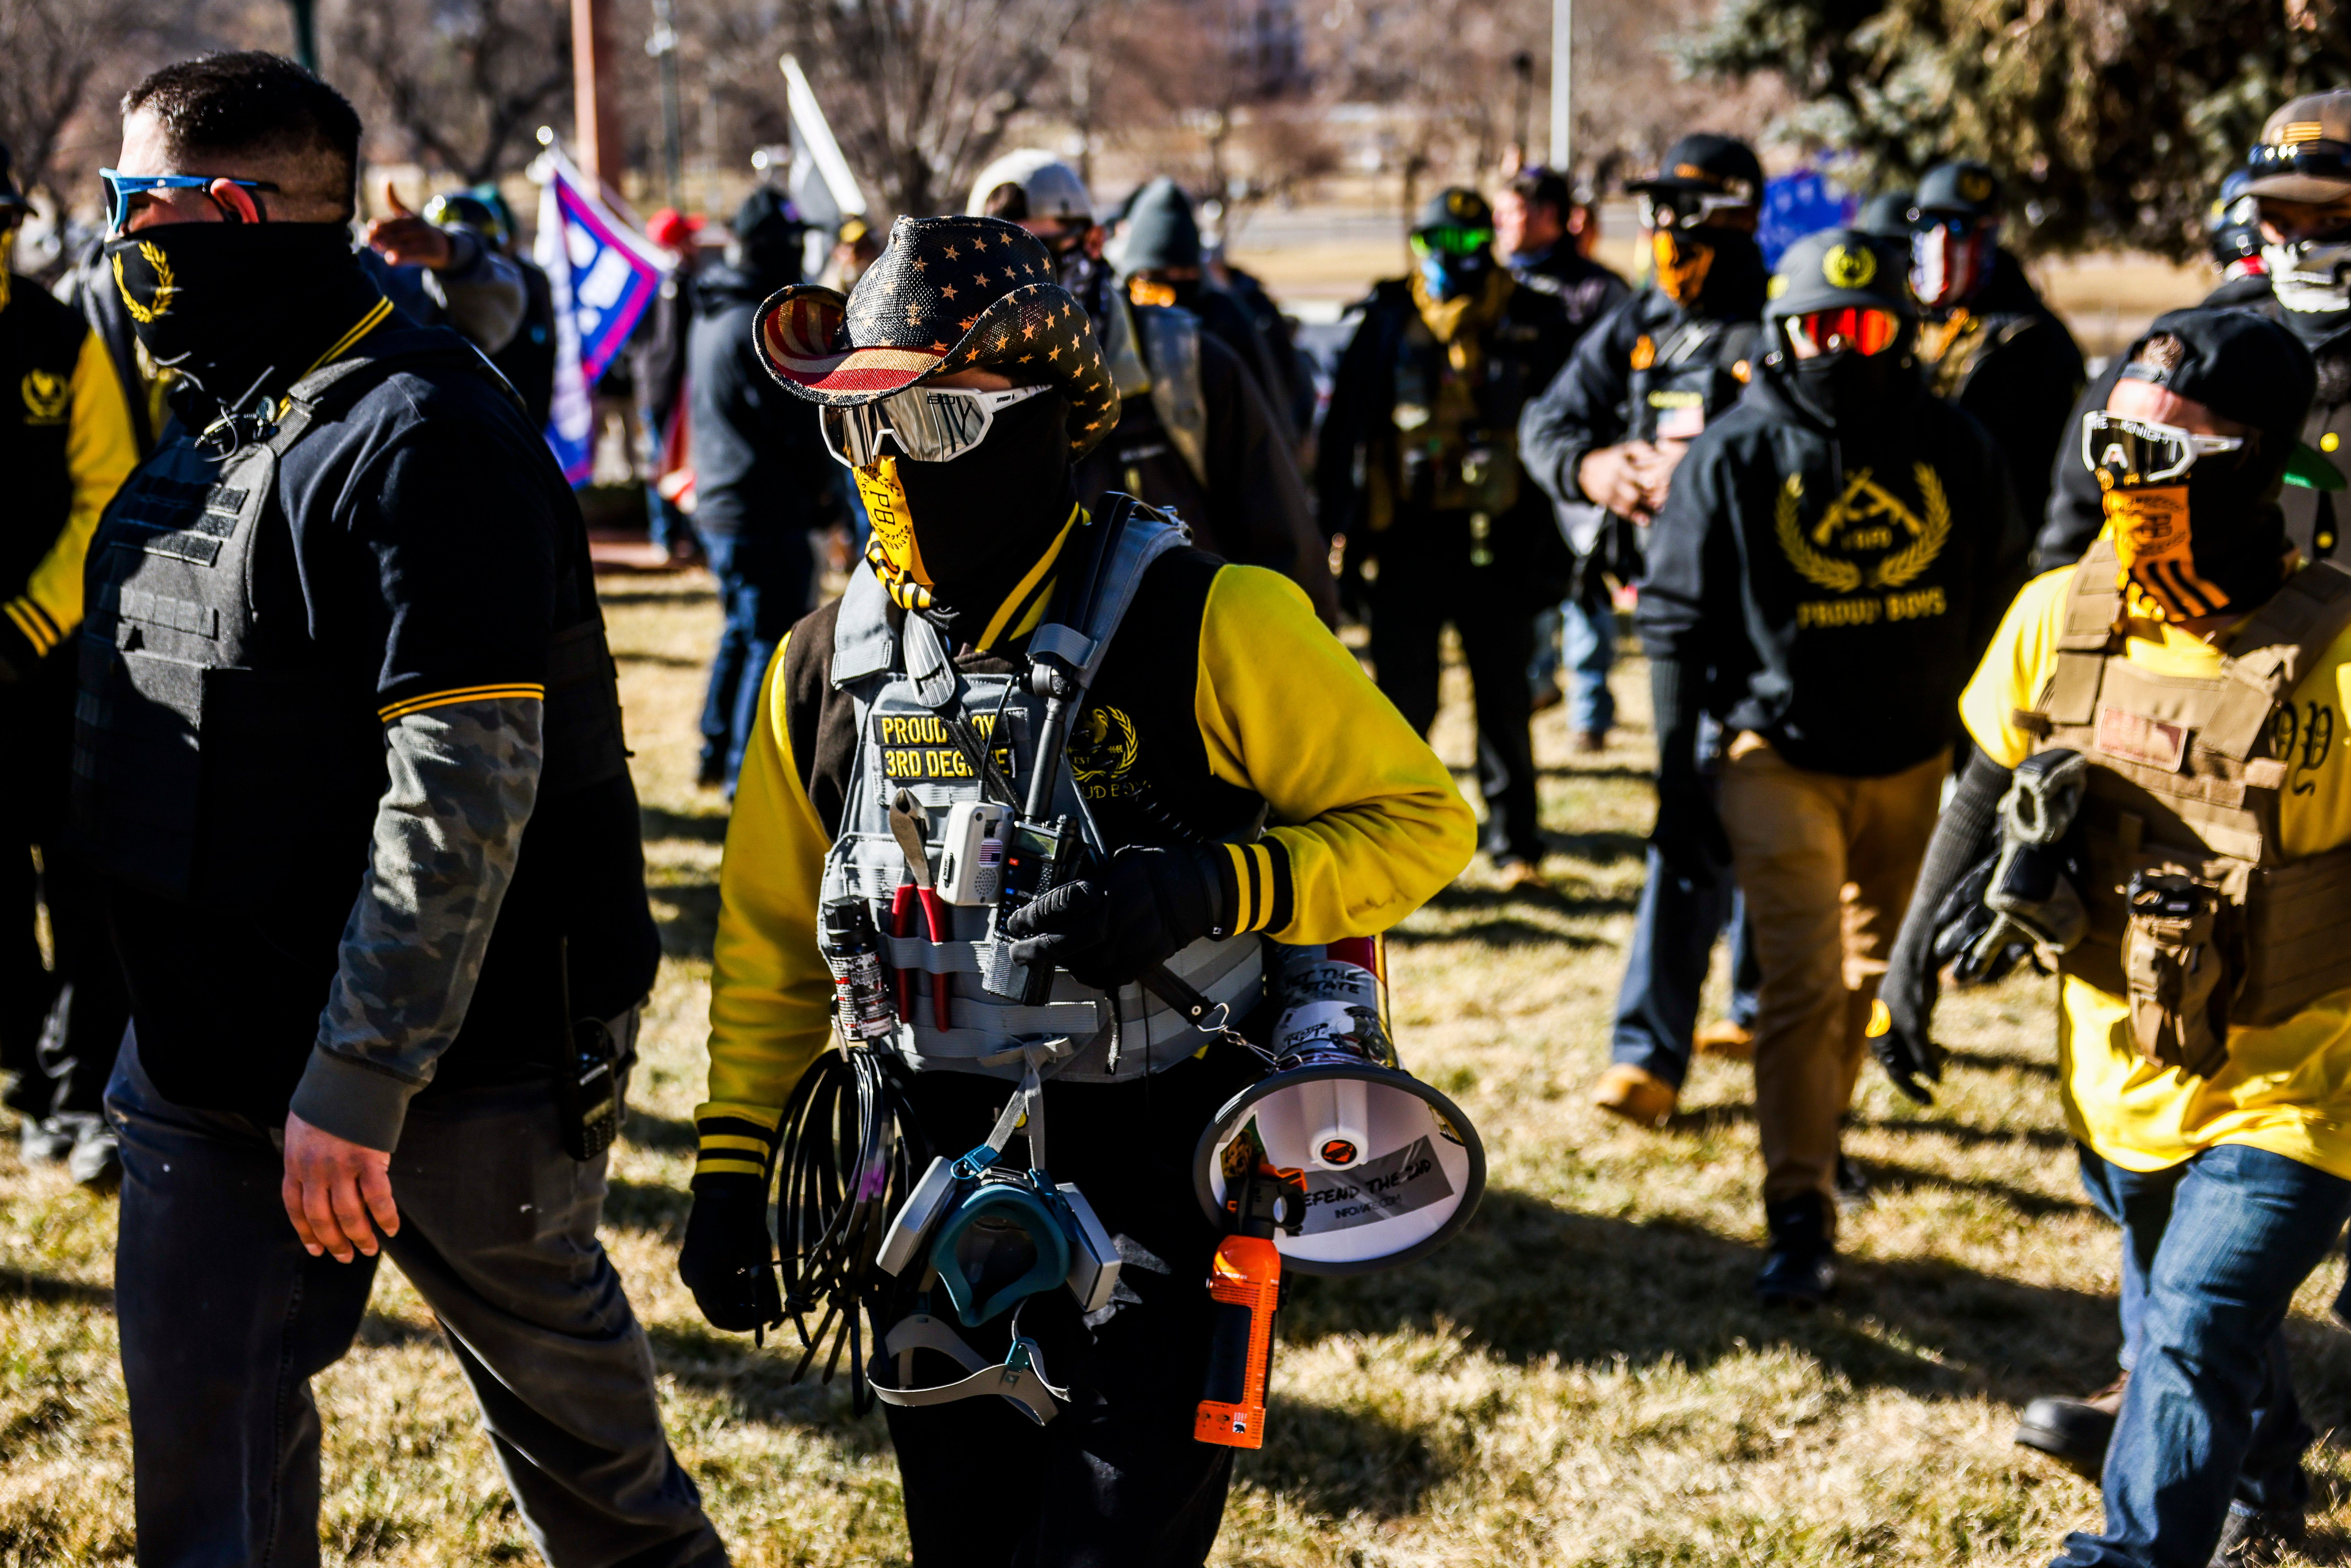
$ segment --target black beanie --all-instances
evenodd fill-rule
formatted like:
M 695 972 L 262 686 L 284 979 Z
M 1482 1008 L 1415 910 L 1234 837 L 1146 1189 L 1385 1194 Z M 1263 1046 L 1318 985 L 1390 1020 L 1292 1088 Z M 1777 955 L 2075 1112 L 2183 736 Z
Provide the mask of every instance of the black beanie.
M 2248 308 L 2190 308 L 2170 312 L 2157 319 L 2132 350 L 2122 377 L 2146 382 L 2207 407 L 2221 417 L 2253 428 L 2262 434 L 2253 470 L 2273 485 L 2294 455 L 2316 391 L 2316 369 L 2309 350 L 2285 327 Z M 2176 363 L 2160 369 L 2138 358 L 2149 337 L 2169 333 L 2183 349 Z
M 1201 238 L 1189 199 L 1173 180 L 1162 175 L 1146 183 L 1134 196 L 1129 206 L 1120 260 L 1129 274 L 1158 269 L 1199 267 L 1202 258 Z

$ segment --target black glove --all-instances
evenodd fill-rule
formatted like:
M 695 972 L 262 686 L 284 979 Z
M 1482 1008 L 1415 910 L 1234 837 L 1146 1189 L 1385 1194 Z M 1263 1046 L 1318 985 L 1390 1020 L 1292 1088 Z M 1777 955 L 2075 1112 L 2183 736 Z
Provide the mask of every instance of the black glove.
M 694 1178 L 695 1198 L 679 1261 L 679 1276 L 694 1295 L 704 1318 L 716 1328 L 746 1333 L 781 1321 L 782 1308 L 767 1219 L 766 1184 L 761 1178 L 741 1175 L 706 1175 Z
M 1911 903 L 1894 943 L 1866 1034 L 1872 1051 L 1897 1090 L 1919 1103 L 1932 1103 L 1933 1095 L 1924 1082 L 1938 1082 L 1948 1052 L 1930 1039 L 1931 1020 L 1939 988 L 1938 971 L 1957 955 L 1945 949 L 1981 905 L 1984 883 L 1989 874 L 1987 853 L 1996 843 L 1997 807 L 2010 782 L 2010 773 L 1979 752 L 1972 757 L 1938 821 L 1915 883 Z
M 1684 878 L 1709 878 L 1731 863 L 1731 850 L 1708 782 L 1699 769 L 1697 747 L 1701 714 L 1698 673 L 1677 659 L 1660 657 L 1651 660 L 1653 721 L 1659 743 L 1658 813 L 1649 841 L 1668 869 Z
M 1024 966 L 1046 965 L 1065 969 L 1089 987 L 1107 990 L 1131 983 L 1194 941 L 1218 932 L 1226 921 L 1225 856 L 1220 849 L 1125 847 L 1107 863 L 1041 894 L 1011 915 L 1005 929 L 1016 941 L 1013 956 Z
M 1659 781 L 1657 818 L 1649 841 L 1669 871 L 1685 877 L 1711 877 L 1731 864 L 1732 852 L 1712 791 L 1703 780 L 1693 778 L 1685 782 Z

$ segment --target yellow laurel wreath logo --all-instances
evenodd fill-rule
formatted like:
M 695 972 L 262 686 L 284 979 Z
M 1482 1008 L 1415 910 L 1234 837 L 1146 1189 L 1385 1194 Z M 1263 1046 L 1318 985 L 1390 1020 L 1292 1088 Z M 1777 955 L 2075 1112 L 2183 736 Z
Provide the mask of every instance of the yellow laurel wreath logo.
M 1959 182 L 1960 193 L 1965 199 L 1973 202 L 1984 202 L 1991 193 L 1991 181 L 1987 175 L 1976 171 L 1969 171 L 1961 175 Z
M 1876 276 L 1878 264 L 1874 252 L 1867 246 L 1850 247 L 1840 245 L 1831 246 L 1823 256 L 1822 275 L 1832 287 L 1843 289 L 1859 289 L 1866 287 Z
M 25 405 L 26 424 L 51 425 L 65 423 L 71 393 L 68 378 L 36 368 L 23 378 L 20 390 Z
M 1130 717 L 1115 706 L 1095 706 L 1084 715 L 1071 739 L 1068 752 L 1073 774 L 1082 781 L 1122 779 L 1134 768 L 1139 753 L 1139 739 Z
M 1898 589 L 1917 580 L 1948 546 L 1952 515 L 1938 473 L 1921 462 L 1913 468 L 1925 514 L 1922 518 L 1863 469 L 1853 475 L 1843 493 L 1808 531 L 1801 523 L 1802 480 L 1793 475 L 1784 484 L 1775 509 L 1775 536 L 1787 559 L 1802 577 L 1834 593 L 1849 593 L 1864 588 Z M 1826 553 L 1825 549 L 1853 531 L 1882 529 L 1907 534 L 1909 542 L 1867 567 Z
M 149 324 L 166 314 L 173 302 L 176 291 L 174 275 L 162 252 L 152 244 L 142 242 L 138 247 L 141 256 L 152 269 L 155 280 L 152 306 L 143 306 L 133 297 L 124 279 L 121 254 L 118 253 L 111 258 L 112 273 L 120 293 L 133 320 L 141 324 Z

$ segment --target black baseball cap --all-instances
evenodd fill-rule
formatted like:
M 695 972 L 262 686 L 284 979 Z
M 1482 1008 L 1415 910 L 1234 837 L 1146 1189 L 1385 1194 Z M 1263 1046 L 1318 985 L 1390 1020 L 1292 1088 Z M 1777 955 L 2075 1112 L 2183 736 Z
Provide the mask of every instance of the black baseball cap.
M 1913 230 L 1908 214 L 1915 203 L 1915 193 L 1907 188 L 1900 188 L 1874 196 L 1862 205 L 1853 226 L 1863 232 L 1881 238 L 1907 244 Z
M 2250 309 L 2194 308 L 2166 313 L 2133 346 L 2121 377 L 2158 386 L 2262 433 L 2266 452 L 2285 454 L 2283 460 L 2271 459 L 2290 481 L 2317 489 L 2341 490 L 2346 482 L 2333 464 L 2298 440 L 2316 393 L 2316 370 L 2310 350 L 2284 326 Z M 2175 362 L 2161 368 L 2139 357 L 2150 339 L 2167 333 L 2182 348 Z
M 1476 229 L 1493 227 L 1493 217 L 1490 206 L 1479 192 L 1467 186 L 1451 186 L 1439 191 L 1431 196 L 1421 208 L 1414 226 L 1415 233 L 1450 227 Z
M 1998 215 L 2003 183 L 1986 163 L 1963 160 L 1944 162 L 1930 169 L 1919 183 L 1911 211 L 1915 216 L 1980 219 Z
M 1753 149 L 1735 139 L 1711 133 L 1695 133 L 1682 137 L 1671 146 L 1657 174 L 1626 183 L 1628 192 L 1658 194 L 1683 193 L 1733 197 L 1745 204 L 1760 203 L 1764 175 Z
M 1886 309 L 1906 322 L 1916 318 L 1917 307 L 1907 287 L 1907 252 L 1886 239 L 1858 228 L 1832 228 L 1799 239 L 1783 253 L 1767 287 L 1766 318 L 1782 319 L 1818 310 L 1852 308 Z

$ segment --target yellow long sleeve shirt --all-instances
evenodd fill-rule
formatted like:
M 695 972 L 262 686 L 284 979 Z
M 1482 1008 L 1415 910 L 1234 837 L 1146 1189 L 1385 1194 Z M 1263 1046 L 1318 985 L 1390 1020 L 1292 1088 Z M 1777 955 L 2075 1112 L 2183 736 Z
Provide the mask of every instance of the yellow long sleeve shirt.
M 104 345 L 72 309 L 17 278 L 0 297 L 0 442 L 11 449 L 22 531 L 0 541 L 0 661 L 27 669 L 73 634 L 83 616 L 83 565 L 100 514 L 138 461 L 128 402 Z
M 1076 728 L 1071 764 L 1097 817 L 1115 838 L 1121 803 L 1146 792 L 1190 821 L 1265 804 L 1269 830 L 1255 842 L 1227 844 L 1238 895 L 1234 925 L 1288 943 L 1314 944 L 1386 930 L 1418 907 L 1459 873 L 1475 851 L 1476 820 L 1447 769 L 1314 613 L 1304 592 L 1276 573 L 1183 551 L 1155 568 L 1119 632 Z M 838 823 L 855 735 L 849 699 L 828 685 L 836 605 L 798 625 L 766 673 L 758 728 L 747 747 L 724 857 L 711 1006 L 709 1101 L 697 1110 L 703 1174 L 760 1173 L 787 1095 L 831 1039 L 832 981 L 816 936 L 822 867 Z

